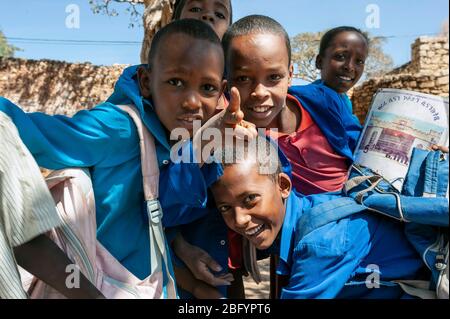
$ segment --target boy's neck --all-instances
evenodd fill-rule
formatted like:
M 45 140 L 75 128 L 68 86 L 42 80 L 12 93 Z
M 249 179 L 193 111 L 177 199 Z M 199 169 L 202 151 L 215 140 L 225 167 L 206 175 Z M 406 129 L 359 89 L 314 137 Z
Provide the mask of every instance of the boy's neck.
M 277 122 L 275 126 L 279 131 L 281 133 L 290 134 L 296 132 L 300 126 L 301 121 L 302 117 L 301 110 L 291 99 L 287 98 L 285 107 L 280 111 L 279 115 L 276 119 Z

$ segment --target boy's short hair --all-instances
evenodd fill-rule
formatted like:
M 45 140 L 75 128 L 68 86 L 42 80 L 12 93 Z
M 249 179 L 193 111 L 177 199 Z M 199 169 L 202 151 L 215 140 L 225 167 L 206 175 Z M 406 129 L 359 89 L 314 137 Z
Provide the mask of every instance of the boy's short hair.
M 215 154 L 216 160 L 222 164 L 224 168 L 230 166 L 249 161 L 254 161 L 257 166 L 259 175 L 266 175 L 276 181 L 279 173 L 282 173 L 282 165 L 278 153 L 278 145 L 264 136 L 259 135 L 249 142 L 243 143 L 231 143 L 231 145 L 226 145 Z
M 151 68 L 152 67 L 152 63 L 158 53 L 159 47 L 162 41 L 169 36 L 173 34 L 184 34 L 189 36 L 195 39 L 204 40 L 216 45 L 221 48 L 221 42 L 219 38 L 213 29 L 206 23 L 199 20 L 193 19 L 183 19 L 181 20 L 173 21 L 162 28 L 156 33 L 152 41 L 151 47 L 149 52 L 148 61 L 148 67 Z
M 279 35 L 283 36 L 285 40 L 286 48 L 288 52 L 288 60 L 290 65 L 292 56 L 291 49 L 291 44 L 289 36 L 283 26 L 275 20 L 267 16 L 261 15 L 249 15 L 235 22 L 227 31 L 223 37 L 222 43 L 224 50 L 225 55 L 227 58 L 229 48 L 233 39 L 237 37 L 251 34 L 260 33 L 265 33 Z

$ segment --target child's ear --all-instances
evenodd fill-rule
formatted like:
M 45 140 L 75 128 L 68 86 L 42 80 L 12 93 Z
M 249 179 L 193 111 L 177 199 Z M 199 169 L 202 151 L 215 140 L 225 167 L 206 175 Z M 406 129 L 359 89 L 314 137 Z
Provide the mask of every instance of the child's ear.
M 150 78 L 151 72 L 150 68 L 145 67 L 141 65 L 138 69 L 138 80 L 140 92 L 141 96 L 142 96 L 147 99 L 151 97 L 151 93 L 150 86 L 151 83 Z
M 321 70 L 322 68 L 322 57 L 319 55 L 317 55 L 316 58 L 315 65 L 318 70 Z
M 293 75 L 294 71 L 294 65 L 291 63 L 289 67 L 289 76 L 288 85 L 291 86 L 292 84 Z
M 278 185 L 280 189 L 281 195 L 282 193 L 282 198 L 284 199 L 288 198 L 292 188 L 292 184 L 291 180 L 288 175 L 284 173 L 280 173 L 278 176 Z

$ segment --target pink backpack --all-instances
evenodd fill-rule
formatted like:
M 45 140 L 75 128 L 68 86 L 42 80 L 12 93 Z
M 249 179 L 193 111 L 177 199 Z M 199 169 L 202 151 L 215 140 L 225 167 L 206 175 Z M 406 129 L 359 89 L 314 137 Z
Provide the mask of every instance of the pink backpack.
M 88 279 L 108 298 L 115 298 L 173 299 L 177 298 L 174 278 L 167 244 L 162 226 L 162 211 L 158 200 L 159 170 L 153 136 L 148 131 L 142 123 L 140 116 L 135 107 L 122 105 L 120 108 L 131 116 L 137 128 L 140 138 L 141 160 L 144 192 L 149 220 L 151 271 L 149 277 L 143 280 L 137 278 L 106 250 L 96 238 L 96 218 L 93 188 L 88 170 L 79 168 L 67 169 L 52 172 L 46 179 L 49 188 L 55 201 L 58 213 L 63 221 L 63 226 L 53 230 L 49 235 L 68 256 Z M 61 294 L 38 279 L 30 276 L 22 276 L 24 285 L 32 298 L 65 298 Z M 164 280 L 163 271 L 168 277 Z

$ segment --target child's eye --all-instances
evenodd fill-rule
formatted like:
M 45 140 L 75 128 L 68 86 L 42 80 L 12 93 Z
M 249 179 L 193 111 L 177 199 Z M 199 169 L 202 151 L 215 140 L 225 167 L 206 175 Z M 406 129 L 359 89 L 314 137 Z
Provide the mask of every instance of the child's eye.
M 365 64 L 365 60 L 357 60 L 357 64 L 360 65 L 364 65 Z
M 179 79 L 171 79 L 167 82 L 171 85 L 177 87 L 182 87 L 183 84 L 181 80 Z
M 335 57 L 337 60 L 344 60 L 345 59 L 345 55 L 343 54 L 336 54 Z
M 226 205 L 225 205 L 218 207 L 219 212 L 223 214 L 228 212 L 229 211 L 231 207 Z
M 204 86 L 202 87 L 204 91 L 211 93 L 218 91 L 216 90 L 218 89 L 214 86 L 209 84 L 204 84 L 206 85 L 202 85 Z
M 237 82 L 242 82 L 240 83 L 247 82 L 251 79 L 247 76 L 240 76 L 236 78 Z
M 273 81 L 278 81 L 282 79 L 283 77 L 283 76 L 276 74 L 274 74 L 270 76 L 270 80 Z
M 202 9 L 198 7 L 194 7 L 189 10 L 191 12 L 201 12 Z
M 257 194 L 251 194 L 247 196 L 244 200 L 245 205 L 250 205 L 255 204 L 256 200 L 257 200 L 258 196 Z
M 218 18 L 221 19 L 226 19 L 225 15 L 219 12 L 217 12 L 215 13 Z

